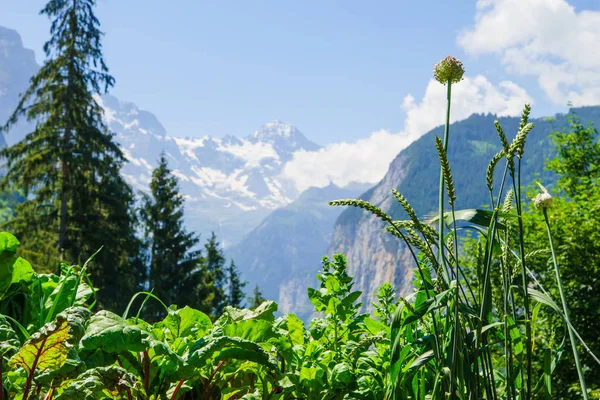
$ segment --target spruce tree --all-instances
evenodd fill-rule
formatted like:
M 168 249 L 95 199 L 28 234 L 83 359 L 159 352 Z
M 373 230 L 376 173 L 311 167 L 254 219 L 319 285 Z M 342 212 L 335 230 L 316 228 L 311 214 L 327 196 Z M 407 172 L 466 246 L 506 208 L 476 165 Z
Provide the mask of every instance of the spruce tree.
M 232 259 L 229 266 L 227 269 L 228 286 L 227 287 L 227 305 L 237 308 L 243 308 L 244 293 L 243 289 L 247 284 L 247 282 L 241 280 L 240 273 Z
M 266 301 L 266 300 L 263 295 L 258 286 L 259 285 L 256 285 L 253 291 L 253 296 L 248 299 L 249 303 L 249 308 L 253 310 L 259 307 L 262 303 Z
M 205 250 L 204 259 L 205 265 L 202 280 L 206 286 L 204 289 L 206 306 L 208 306 L 210 314 L 217 318 L 221 315 L 227 302 L 227 296 L 225 290 L 226 277 L 224 268 L 226 260 L 222 250 L 214 232 L 212 232 L 211 236 L 204 245 Z
M 196 235 L 187 232 L 183 226 L 184 207 L 184 198 L 179 192 L 177 179 L 172 174 L 168 167 L 167 160 L 163 152 L 160 157 L 158 166 L 153 172 L 150 187 L 150 195 L 145 195 L 140 215 L 143 222 L 149 251 L 149 272 L 148 281 L 149 289 L 167 305 L 176 304 L 181 307 L 186 305 L 201 309 L 206 308 L 199 297 L 198 286 L 206 269 L 203 264 L 200 251 L 192 249 L 198 244 L 199 240 Z M 156 319 L 165 312 L 157 302 L 151 301 L 146 305 L 149 318 Z
M 103 59 L 99 23 L 93 12 L 95 0 L 50 0 L 41 13 L 52 19 L 50 40 L 43 46 L 47 60 L 31 81 L 30 86 L 21 97 L 16 108 L 3 129 L 7 132 L 22 117 L 36 123 L 35 129 L 20 142 L 0 153 L 5 162 L 6 174 L 1 183 L 4 189 L 11 188 L 23 192 L 26 200 L 16 208 L 16 217 L 8 223 L 8 227 L 23 243 L 22 248 L 30 250 L 28 257 L 36 264 L 45 264 L 56 270 L 59 261 L 82 263 L 102 246 L 104 248 L 89 267 L 94 283 L 99 289 L 98 297 L 101 307 L 121 308 L 137 288 L 136 280 L 141 266 L 139 255 L 140 247 L 134 233 L 135 218 L 132 212 L 134 199 L 133 192 L 120 175 L 120 169 L 126 158 L 103 122 L 103 110 L 94 97 L 105 92 L 115 83 Z

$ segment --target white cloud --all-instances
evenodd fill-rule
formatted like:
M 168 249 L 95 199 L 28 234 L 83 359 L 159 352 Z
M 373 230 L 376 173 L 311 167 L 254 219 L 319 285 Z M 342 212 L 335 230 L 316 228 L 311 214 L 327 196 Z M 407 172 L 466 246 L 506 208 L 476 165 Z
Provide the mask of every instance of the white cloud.
M 396 134 L 382 130 L 372 134 L 367 138 L 351 143 L 344 142 L 332 144 L 318 151 L 299 151 L 294 154 L 294 158 L 285 165 L 282 173 L 284 178 L 293 180 L 298 190 L 302 191 L 312 186 L 319 187 L 327 186 L 331 182 L 343 186 L 353 181 L 374 183 L 383 177 L 392 159 L 396 156 L 400 149 L 404 148 L 410 141 L 405 134 Z
M 600 103 L 600 51 L 596 51 L 600 38 L 600 12 L 590 11 L 577 11 L 565 0 L 478 0 L 474 26 L 459 35 L 458 42 L 469 54 L 500 54 L 508 72 L 536 77 L 540 86 L 555 104 L 564 105 L 569 101 L 576 105 L 587 105 Z
M 446 102 L 446 87 L 431 79 L 427 86 L 422 100 L 418 103 L 412 95 L 406 96 L 402 104 L 406 117 L 403 132 L 395 133 L 383 130 L 375 132 L 369 137 L 352 143 L 343 142 L 332 144 L 318 151 L 311 152 L 303 151 L 295 153 L 293 159 L 285 165 L 282 174 L 283 178 L 292 180 L 300 192 L 312 186 L 323 187 L 331 182 L 342 186 L 354 181 L 376 183 L 385 175 L 390 163 L 399 152 L 428 131 L 444 122 Z M 512 82 L 506 81 L 495 86 L 484 77 L 479 75 L 474 77 L 467 77 L 461 82 L 453 86 L 451 121 L 461 120 L 474 113 L 495 113 L 501 115 L 518 115 L 524 104 L 531 101 L 525 90 Z

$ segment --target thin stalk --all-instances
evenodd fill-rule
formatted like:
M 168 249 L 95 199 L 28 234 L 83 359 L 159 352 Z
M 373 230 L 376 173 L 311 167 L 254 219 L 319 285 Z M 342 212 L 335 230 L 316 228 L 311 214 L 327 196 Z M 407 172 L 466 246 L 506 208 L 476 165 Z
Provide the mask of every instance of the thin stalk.
M 132 393 L 131 394 L 131 389 L 128 387 L 126 387 L 126 391 L 128 400 L 133 400 Z M 117 362 L 120 367 L 123 368 L 123 366 L 122 362 L 118 356 L 117 358 Z
M 519 157 L 518 161 L 517 182 L 515 182 L 515 177 L 514 170 L 512 174 L 513 188 L 515 193 L 518 218 L 520 255 L 522 267 L 522 282 L 524 301 L 524 311 L 526 334 L 527 375 L 526 394 L 525 399 L 531 399 L 532 371 L 532 349 L 531 326 L 529 300 L 527 278 L 525 267 L 524 231 L 522 217 L 521 190 L 521 160 Z
M 405 243 L 409 250 L 417 266 L 417 269 L 422 280 L 424 285 L 426 285 L 426 281 L 421 266 L 415 253 L 405 236 L 403 232 L 391 220 L 387 222 L 389 222 L 394 228 L 399 235 Z M 439 332 L 435 316 L 435 313 L 432 309 L 431 314 L 434 331 L 435 353 L 437 359 L 443 361 L 440 344 L 439 343 Z M 430 299 L 429 289 L 425 286 L 425 293 L 427 298 Z M 434 385 L 434 394 L 436 388 L 439 381 L 437 378 Z
M 501 271 L 503 276 L 503 295 L 504 293 L 503 306 L 504 335 L 505 357 L 505 366 L 507 382 L 506 389 L 508 399 L 515 399 L 516 391 L 512 384 L 513 383 L 512 379 L 513 375 L 512 368 L 512 340 L 510 336 L 507 320 L 510 311 L 511 311 L 509 303 L 511 296 L 511 280 L 512 272 L 510 268 L 509 256 L 510 252 L 510 236 L 507 222 L 507 228 L 504 233 L 504 244 L 505 248 L 503 254 L 500 260 Z M 499 236 L 497 240 L 501 241 Z
M 149 391 L 150 373 L 150 361 L 147 349 L 146 351 L 143 352 L 144 375 L 144 387 L 146 395 L 148 396 L 150 395 Z
M 51 387 L 51 389 L 46 395 L 44 398 L 44 400 L 52 400 L 55 392 L 55 387 Z
M 173 393 L 170 398 L 170 400 L 176 400 L 177 395 L 181 387 L 185 381 L 184 379 L 181 379 L 178 383 Z
M 399 235 L 403 240 L 410 251 L 411 255 L 415 262 L 421 279 L 426 286 L 426 283 L 425 277 L 420 264 L 416 255 L 403 232 L 391 221 L 390 223 L 394 228 Z M 438 339 L 439 332 L 438 330 L 434 312 L 431 311 L 432 320 L 434 328 L 434 338 L 436 346 L 436 356 L 441 360 L 441 349 L 439 345 L 439 337 Z M 429 289 L 426 287 L 425 292 L 427 299 L 430 299 Z
M 569 312 L 564 292 L 558 264 L 553 242 L 551 230 L 546 207 L 543 211 L 553 260 L 555 272 L 563 309 L 564 316 L 567 323 L 570 341 L 581 387 L 583 399 L 588 400 L 587 391 L 584 374 L 583 373 L 576 344 L 576 340 L 570 320 Z
M 452 354 L 451 383 L 452 387 L 451 393 L 454 395 L 456 391 L 456 372 L 458 361 L 458 354 L 459 334 L 461 337 L 459 313 L 460 289 L 460 282 L 459 275 L 460 271 L 458 257 L 458 239 L 456 227 L 455 208 L 453 202 L 452 202 L 451 206 L 453 222 L 454 242 L 455 251 L 454 256 L 456 267 L 455 275 L 456 279 L 456 287 L 454 313 L 454 338 Z M 460 398 L 463 398 L 463 392 L 460 393 Z
M 439 199 L 439 227 L 438 231 L 439 237 L 439 253 L 440 263 L 450 276 L 444 255 L 444 222 L 443 218 L 444 210 L 444 178 L 443 169 L 440 167 Z M 447 83 L 447 99 L 446 118 L 443 145 L 444 152 L 447 152 L 449 137 L 450 114 L 451 100 L 451 82 L 450 79 Z
M 486 300 L 488 292 L 490 289 L 490 273 L 494 241 L 496 237 L 497 219 L 497 213 L 503 193 L 506 177 L 508 170 L 508 161 L 504 170 L 497 201 L 490 227 L 488 229 L 488 234 L 485 254 L 486 258 L 484 268 L 484 278 L 479 320 L 477 330 L 477 346 L 476 353 L 478 358 L 480 350 L 484 343 L 482 331 L 484 320 L 484 314 L 486 306 Z M 482 366 L 484 374 L 487 375 L 485 363 L 485 357 L 482 357 Z M 489 381 L 485 378 L 486 390 L 488 390 Z M 493 377 L 493 371 L 489 371 L 489 374 Z M 489 399 L 493 397 L 488 395 Z
M 212 385 L 212 381 L 214 377 L 221 368 L 225 363 L 225 360 L 221 360 L 209 378 L 203 391 L 202 394 L 201 398 L 205 398 L 203 396 Z M 209 393 L 209 396 L 211 392 L 212 394 L 212 389 Z M 252 381 L 251 387 L 253 386 L 253 382 Z
M 40 351 L 39 351 L 33 356 L 35 356 L 33 364 L 28 374 L 23 394 L 23 400 L 27 400 L 29 397 L 29 392 L 31 388 L 33 378 L 39 361 L 40 355 Z M 47 340 L 47 336 L 46 338 L 44 338 L 40 346 L 39 345 L 39 349 L 43 349 Z
M 439 239 L 439 262 L 450 280 L 451 274 L 448 268 L 444 252 L 445 245 L 444 238 L 444 192 L 445 180 L 442 166 L 440 166 L 439 198 L 439 227 L 438 231 Z M 446 116 L 443 146 L 443 150 L 447 156 L 447 151 L 449 139 L 450 113 L 451 107 L 451 88 L 452 84 L 451 80 L 448 80 L 447 85 L 447 99 Z M 451 392 L 454 387 L 454 368 L 452 368 L 451 375 Z M 451 314 L 448 309 L 447 315 Z M 441 339 L 445 342 L 444 338 Z

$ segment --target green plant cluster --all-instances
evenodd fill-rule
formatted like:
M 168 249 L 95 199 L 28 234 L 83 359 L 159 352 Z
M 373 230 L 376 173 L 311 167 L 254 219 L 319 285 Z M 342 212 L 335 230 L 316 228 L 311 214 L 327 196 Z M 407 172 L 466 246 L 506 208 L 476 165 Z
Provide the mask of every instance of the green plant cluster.
M 407 220 L 396 220 L 379 206 L 360 199 L 337 200 L 329 204 L 336 206 L 352 206 L 374 215 L 385 223 L 385 230 L 402 241 L 416 268 L 414 284 L 416 291 L 400 301 L 391 321 L 391 386 L 389 394 L 391 399 L 506 399 L 563 398 L 596 398 L 599 393 L 596 385 L 600 361 L 597 356 L 597 334 L 591 334 L 586 323 L 595 326 L 590 317 L 597 314 L 597 297 L 592 292 L 597 285 L 597 220 L 582 221 L 596 213 L 599 203 L 587 202 L 597 197 L 599 147 L 595 130 L 572 124 L 572 133 L 558 133 L 559 161 L 549 165 L 563 177 L 558 187 L 574 196 L 575 202 L 567 209 L 573 212 L 580 206 L 579 216 L 568 222 L 563 214 L 555 224 L 551 217 L 552 195 L 542 186 L 534 201 L 535 209 L 529 206 L 521 185 L 521 172 L 527 139 L 534 126 L 529 120 L 530 107 L 526 104 L 514 140 L 509 141 L 499 123 L 494 123 L 502 149 L 488 164 L 486 176 L 490 209 L 455 209 L 461 198 L 453 183 L 451 164 L 447 157 L 448 143 L 453 144 L 448 131 L 452 82 L 446 82 L 448 93 L 447 120 L 443 140 L 436 137 L 435 144 L 439 159 L 439 209 L 437 217 L 422 221 L 407 199 L 397 190 L 392 191 Z M 574 304 L 583 313 L 571 319 L 569 309 Z M 573 279 L 572 273 L 587 270 L 591 275 Z M 570 236 L 588 238 L 579 242 L 583 247 L 568 241 Z M 587 290 L 587 297 L 578 299 L 574 291 Z M 558 239 L 553 238 L 553 229 L 562 232 Z M 585 187 L 573 190 L 573 181 Z M 444 211 L 444 204 L 449 204 L 450 210 Z M 496 179 L 498 169 L 502 179 Z
M 267 300 L 253 310 L 228 307 L 214 323 L 207 315 L 193 308 L 172 306 L 165 309 L 166 318 L 152 324 L 140 318 L 140 311 L 128 307 L 121 316 L 107 310 L 92 312 L 97 294 L 89 279 L 86 266 L 62 266 L 61 276 L 35 273 L 28 262 L 15 254 L 19 243 L 13 235 L 2 231 L 0 235 L 0 352 L 2 356 L 0 398 L 23 399 L 273 399 L 382 399 L 389 384 L 389 367 L 390 353 L 388 320 L 395 307 L 393 291 L 389 285 L 382 287 L 376 303 L 377 317 L 359 313 L 361 292 L 353 291 L 344 256 L 337 255 L 330 260 L 324 257 L 319 289 L 312 289 L 308 295 L 322 318 L 314 318 L 308 328 L 293 314 L 276 317 L 277 304 Z

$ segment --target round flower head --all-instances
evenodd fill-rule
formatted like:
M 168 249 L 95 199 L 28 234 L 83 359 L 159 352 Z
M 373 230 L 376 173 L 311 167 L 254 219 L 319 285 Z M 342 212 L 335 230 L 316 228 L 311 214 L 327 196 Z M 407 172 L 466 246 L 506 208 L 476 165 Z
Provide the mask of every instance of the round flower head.
M 542 189 L 542 193 L 537 194 L 533 200 L 534 207 L 539 210 L 542 210 L 551 208 L 552 204 L 552 196 L 548 193 L 547 189 L 538 182 L 536 182 L 541 189 Z
M 434 78 L 439 82 L 445 85 L 448 82 L 452 83 L 456 83 L 461 81 L 463 77 L 465 71 L 462 62 L 456 58 L 449 56 L 442 60 L 434 66 Z

